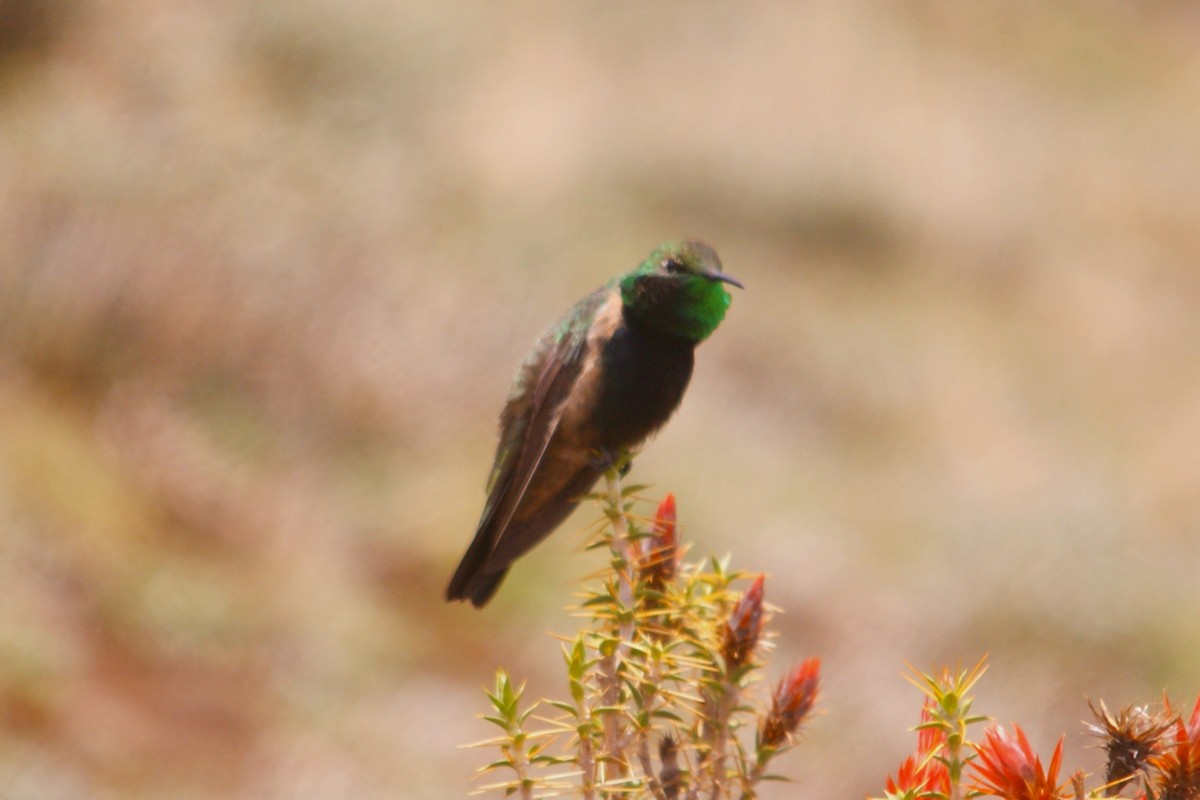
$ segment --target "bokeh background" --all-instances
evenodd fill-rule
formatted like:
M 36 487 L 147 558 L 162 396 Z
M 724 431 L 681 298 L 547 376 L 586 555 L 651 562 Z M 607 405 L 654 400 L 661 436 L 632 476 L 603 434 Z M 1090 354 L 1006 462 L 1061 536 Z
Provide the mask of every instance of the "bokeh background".
M 482 686 L 505 664 L 538 695 L 563 693 L 557 634 L 574 630 L 562 606 L 599 561 L 576 534 L 597 512 L 587 508 L 520 565 L 484 612 L 440 601 L 445 581 L 474 530 L 506 385 L 528 345 L 569 304 L 670 237 L 706 238 L 744 284 L 721 331 L 703 346 L 683 409 L 634 466 L 634 479 L 675 493 L 693 553 L 731 554 L 735 567 L 765 572 L 779 636 L 768 679 L 808 654 L 824 658 L 823 709 L 769 797 L 863 797 L 912 749 L 919 696 L 900 676 L 905 666 L 968 665 L 990 652 L 977 710 L 1025 725 L 1039 750 L 1067 732 L 1069 766 L 1102 769 L 1081 728 L 1089 695 L 1117 706 L 1171 696 L 1188 704 L 1200 689 L 1200 11 L 1190 2 L 487 3 L 363 0 L 0 0 L 0 794 L 8 800 L 72 798 L 443 798 L 464 796 L 488 754 L 458 747 L 488 735 Z

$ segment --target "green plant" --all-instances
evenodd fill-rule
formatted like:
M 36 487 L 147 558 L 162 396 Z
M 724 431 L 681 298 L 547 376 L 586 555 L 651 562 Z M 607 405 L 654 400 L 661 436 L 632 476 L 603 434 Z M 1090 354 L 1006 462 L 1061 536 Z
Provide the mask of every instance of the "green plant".
M 633 513 L 638 486 L 621 489 L 616 470 L 608 473 L 608 492 L 596 497 L 605 508 L 605 520 L 592 546 L 607 548 L 612 557 L 597 586 L 586 589 L 578 609 L 583 628 L 563 646 L 568 698 L 527 703 L 502 668 L 489 695 L 494 713 L 487 717 L 502 733 L 479 745 L 498 748 L 501 755 L 480 771 L 504 777 L 479 789 L 523 797 L 650 798 L 657 800 L 755 799 L 761 782 L 781 778 L 768 771 L 778 756 L 796 744 L 798 731 L 811 714 L 818 694 L 821 662 L 813 657 L 790 669 L 768 698 L 756 696 L 770 641 L 764 577 L 730 571 L 727 560 L 682 561 L 674 497 L 668 494 L 648 521 Z M 989 717 L 973 712 L 974 692 L 988 666 L 983 658 L 970 669 L 915 671 L 908 678 L 924 695 L 915 751 L 885 783 L 884 800 L 963 800 L 982 796 L 1013 800 L 1095 800 L 1125 796 L 1140 800 L 1200 800 L 1200 698 L 1186 718 L 1165 697 L 1161 709 L 1128 705 L 1113 715 L 1102 701 L 1091 706 L 1096 722 L 1087 726 L 1108 755 L 1104 781 L 1091 788 L 1082 770 L 1062 779 L 1063 737 L 1058 740 L 1049 760 L 1043 763 L 1020 726 L 988 726 L 978 738 L 971 732 Z
M 1097 723 L 1088 725 L 1089 732 L 1099 737 L 1108 759 L 1103 783 L 1089 790 L 1085 773 L 1077 771 L 1060 783 L 1064 737 L 1060 737 L 1048 762 L 1043 764 L 1019 724 L 1009 730 L 996 725 L 988 726 L 981 741 L 970 740 L 968 727 L 988 718 L 969 713 L 973 698 L 968 694 L 987 668 L 982 659 L 973 669 L 953 674 L 946 670 L 935 676 L 918 672 L 910 680 L 926 694 L 918 736 L 918 751 L 904 761 L 895 777 L 887 778 L 885 800 L 925 800 L 933 798 L 995 797 L 1007 800 L 1093 800 L 1116 797 L 1129 788 L 1137 800 L 1200 800 L 1200 698 L 1186 721 L 1165 697 L 1162 710 L 1128 706 L 1113 716 L 1102 701 L 1098 705 L 1090 704 Z
M 565 796 L 588 798 L 755 798 L 760 782 L 780 778 L 769 771 L 776 758 L 795 744 L 797 732 L 813 710 L 819 685 L 820 660 L 809 659 L 789 670 L 767 699 L 758 697 L 758 679 L 765 665 L 769 611 L 764 602 L 764 577 L 758 575 L 744 592 L 734 587 L 749 577 L 730 570 L 727 561 L 712 558 L 696 563 L 682 562 L 674 497 L 668 494 L 648 523 L 633 513 L 638 486 L 622 489 L 616 470 L 608 472 L 607 492 L 596 497 L 604 505 L 606 521 L 592 546 L 608 548 L 612 560 L 596 586 L 588 587 L 578 608 L 583 628 L 563 646 L 568 697 L 526 705 L 504 670 L 499 670 L 490 699 L 495 713 L 487 717 L 502 733 L 481 745 L 499 748 L 501 757 L 482 768 L 485 773 L 503 772 L 503 779 L 480 788 L 525 798 Z

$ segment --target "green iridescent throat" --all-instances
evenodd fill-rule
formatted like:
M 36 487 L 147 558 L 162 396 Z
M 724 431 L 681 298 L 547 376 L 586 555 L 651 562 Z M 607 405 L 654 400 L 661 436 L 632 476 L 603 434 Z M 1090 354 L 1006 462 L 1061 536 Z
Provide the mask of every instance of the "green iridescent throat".
M 684 290 L 687 300 L 679 305 L 677 313 L 681 316 L 677 326 L 687 338 L 699 342 L 711 335 L 722 321 L 732 300 L 731 296 L 722 283 L 704 278 L 691 278 L 685 286 Z
M 654 262 L 651 261 L 619 281 L 623 303 L 641 320 L 661 331 L 699 342 L 713 333 L 724 318 L 732 299 L 722 283 L 697 274 L 666 276 L 654 273 Z M 655 291 L 639 284 L 642 279 L 667 284 L 661 291 Z

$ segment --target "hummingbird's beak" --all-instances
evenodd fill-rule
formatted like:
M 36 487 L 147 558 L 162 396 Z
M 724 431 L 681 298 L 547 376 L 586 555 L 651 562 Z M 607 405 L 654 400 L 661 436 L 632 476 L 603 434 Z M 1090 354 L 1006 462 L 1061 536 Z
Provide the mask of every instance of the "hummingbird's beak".
M 737 287 L 744 290 L 744 285 L 737 279 L 720 271 L 714 270 L 703 273 L 706 278 L 713 281 L 723 282 Z

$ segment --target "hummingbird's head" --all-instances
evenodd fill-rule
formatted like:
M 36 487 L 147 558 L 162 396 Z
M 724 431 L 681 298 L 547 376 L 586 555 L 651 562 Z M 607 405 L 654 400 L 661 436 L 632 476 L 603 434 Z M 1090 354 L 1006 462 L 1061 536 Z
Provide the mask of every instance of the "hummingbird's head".
M 722 271 L 722 265 L 715 251 L 705 243 L 693 240 L 665 242 L 637 268 L 620 279 L 619 286 L 626 311 L 641 321 L 660 330 L 698 342 L 710 335 L 721 322 L 732 299 L 723 284 L 744 288 L 740 282 Z

